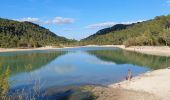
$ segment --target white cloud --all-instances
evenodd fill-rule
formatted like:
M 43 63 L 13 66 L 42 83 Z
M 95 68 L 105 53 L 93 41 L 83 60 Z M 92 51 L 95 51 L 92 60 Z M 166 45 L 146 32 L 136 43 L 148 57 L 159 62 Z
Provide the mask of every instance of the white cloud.
M 27 18 L 15 19 L 16 20 L 22 22 L 26 21 L 33 22 L 39 22 L 40 21 L 39 18 L 25 17 Z
M 89 25 L 85 28 L 91 29 L 100 28 L 104 28 L 113 26 L 117 23 L 113 22 L 103 22 L 105 23 L 100 23 Z
M 134 21 L 122 22 L 108 22 L 100 23 L 89 25 L 85 28 L 90 29 L 95 29 L 104 28 L 111 27 L 117 24 L 130 24 L 138 22 L 141 22 L 145 20 L 136 20 L 138 21 Z
M 75 66 L 71 65 L 62 65 L 58 66 L 55 66 L 53 70 L 54 71 L 59 74 L 70 73 L 75 71 L 76 70 Z
M 51 22 L 51 23 L 58 24 L 69 24 L 74 23 L 75 20 L 71 18 L 67 18 L 59 17 L 55 17 Z
M 107 61 L 103 61 L 94 59 L 92 60 L 91 60 L 86 61 L 93 64 L 97 64 L 108 65 L 116 65 L 116 63 L 115 62 Z
M 57 25 L 62 24 L 70 24 L 75 22 L 75 19 L 71 18 L 58 17 L 52 18 L 54 19 L 45 20 L 41 20 L 38 18 L 28 17 L 24 17 L 26 18 L 14 19 L 15 20 L 22 22 L 27 21 L 36 23 L 41 24 L 59 24 Z

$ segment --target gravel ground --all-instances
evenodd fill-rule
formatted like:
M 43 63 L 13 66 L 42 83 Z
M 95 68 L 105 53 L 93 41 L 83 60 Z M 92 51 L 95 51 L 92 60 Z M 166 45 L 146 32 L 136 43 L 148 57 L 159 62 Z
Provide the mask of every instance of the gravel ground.
M 118 88 L 114 88 L 100 87 L 95 87 L 92 91 L 96 97 L 96 100 L 161 100 L 159 99 L 155 96 L 151 94 L 144 92 L 135 91 L 122 89 Z

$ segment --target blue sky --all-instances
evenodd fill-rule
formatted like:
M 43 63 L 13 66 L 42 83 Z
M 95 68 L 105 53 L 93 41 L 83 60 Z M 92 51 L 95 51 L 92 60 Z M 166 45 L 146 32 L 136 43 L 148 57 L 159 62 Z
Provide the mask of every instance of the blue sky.
M 153 18 L 156 16 L 161 15 L 165 15 L 170 14 L 170 0 L 2 0 L 0 1 L 1 5 L 0 8 L 1 10 L 0 17 L 12 19 L 20 21 L 30 21 L 41 25 L 49 29 L 58 35 L 74 39 L 81 39 L 90 35 L 94 33 L 98 30 L 107 27 L 109 27 L 115 24 L 120 23 L 124 23 L 126 24 L 139 21 L 146 20 Z

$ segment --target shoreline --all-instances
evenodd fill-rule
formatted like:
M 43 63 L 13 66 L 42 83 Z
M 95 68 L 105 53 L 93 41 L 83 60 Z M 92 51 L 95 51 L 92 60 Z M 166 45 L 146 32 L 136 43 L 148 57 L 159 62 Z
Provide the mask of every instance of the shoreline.
M 21 51 L 25 51 L 40 50 L 55 50 L 59 49 L 72 48 L 88 47 L 113 47 L 118 48 L 129 51 L 141 53 L 150 55 L 163 56 L 170 57 L 170 47 L 166 46 L 136 46 L 126 47 L 123 45 L 85 45 L 87 46 L 83 46 L 67 47 L 53 47 L 49 46 L 45 47 L 37 48 L 21 49 L 15 48 L 0 48 L 0 52 L 12 52 Z
M 7 52 L 11 52 L 24 51 L 32 51 L 36 50 L 34 51 L 39 50 L 55 50 L 59 49 L 72 48 L 77 48 L 81 46 L 76 46 L 78 47 L 59 47 L 61 48 L 53 47 L 47 47 L 33 48 L 24 49 L 14 48 L 0 48 L 0 53 Z
M 114 47 L 129 51 L 136 52 L 144 54 L 152 55 L 159 56 L 163 56 L 170 57 L 170 47 L 166 46 L 136 46 L 126 47 L 123 45 L 90 45 L 88 46 L 95 47 Z
M 127 81 L 127 80 L 117 83 L 109 85 L 108 87 L 111 88 L 125 89 L 135 91 L 144 92 L 155 95 L 155 96 L 159 98 L 159 100 L 169 100 L 170 96 L 170 86 L 169 88 L 170 80 L 169 76 L 170 72 L 170 69 L 166 68 L 168 69 L 162 69 L 149 72 L 147 72 L 143 74 L 139 75 L 135 77 L 130 81 Z

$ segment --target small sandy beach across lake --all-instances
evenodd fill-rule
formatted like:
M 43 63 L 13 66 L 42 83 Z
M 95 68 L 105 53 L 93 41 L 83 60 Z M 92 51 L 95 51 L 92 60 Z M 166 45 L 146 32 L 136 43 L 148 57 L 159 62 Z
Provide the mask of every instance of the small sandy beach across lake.
M 123 45 L 88 45 L 86 46 L 82 46 L 85 47 L 114 47 L 129 51 L 139 52 L 140 53 L 152 55 L 163 56 L 170 56 L 170 47 L 168 46 L 136 46 L 126 47 Z

